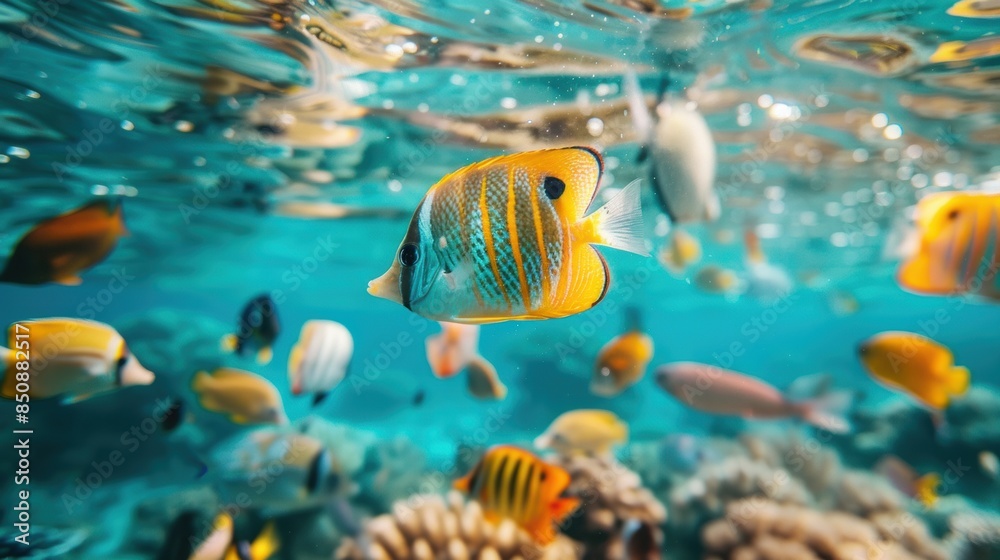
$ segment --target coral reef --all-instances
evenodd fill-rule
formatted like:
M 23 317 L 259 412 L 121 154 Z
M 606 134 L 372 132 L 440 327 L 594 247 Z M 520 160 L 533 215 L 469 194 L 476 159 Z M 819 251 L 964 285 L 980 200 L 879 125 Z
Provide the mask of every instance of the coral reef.
M 847 471 L 842 476 L 832 494 L 834 498 L 833 508 L 842 511 L 848 512 L 861 517 L 870 518 L 875 515 L 903 511 L 905 510 L 909 499 L 894 488 L 882 477 L 863 471 Z
M 722 515 L 728 503 L 750 497 L 765 497 L 778 503 L 804 505 L 813 503 L 812 495 L 801 481 L 783 469 L 773 467 L 763 461 L 751 459 L 744 456 L 730 456 L 719 462 L 706 465 L 691 477 L 671 491 L 669 502 L 673 525 L 682 528 L 694 528 L 709 520 Z
M 896 518 L 873 522 L 841 512 L 821 512 L 798 505 L 780 504 L 764 499 L 746 499 L 728 504 L 724 517 L 711 522 L 702 530 L 702 540 L 707 552 L 705 558 L 712 560 L 772 559 L 777 560 L 818 560 L 822 559 L 845 560 L 947 560 L 949 557 L 945 549 L 930 538 L 919 521 L 912 517 L 907 521 Z
M 377 511 L 382 512 L 388 511 L 393 504 L 420 491 L 425 481 L 433 476 L 428 469 L 425 456 L 420 447 L 404 437 L 397 437 L 390 440 L 380 440 L 369 450 L 365 470 L 372 475 L 363 486 L 363 490 L 377 506 Z M 441 483 L 432 480 L 429 484 L 435 491 L 440 489 Z
M 749 457 L 765 463 L 772 468 L 783 469 L 801 481 L 813 496 L 819 498 L 828 494 L 835 489 L 843 471 L 839 457 L 835 450 L 824 447 L 817 439 L 805 437 L 801 432 L 788 433 L 784 431 L 779 433 L 744 434 L 738 439 Z
M 666 521 L 667 512 L 664 506 L 643 486 L 639 476 L 612 458 L 575 456 L 571 458 L 561 457 L 551 461 L 567 470 L 571 477 L 571 482 L 565 494 L 581 499 L 581 506 L 563 525 L 562 529 L 565 534 L 583 544 L 583 559 L 623 558 L 626 550 L 640 550 L 641 558 L 658 557 L 663 538 L 660 526 Z M 625 538 L 630 533 L 636 536 L 634 542 Z
M 333 558 L 339 560 L 435 560 L 564 560 L 576 557 L 575 545 L 563 537 L 542 549 L 511 521 L 505 520 L 497 525 L 487 522 L 478 503 L 474 501 L 466 502 L 458 492 L 449 492 L 447 501 L 438 495 L 414 495 L 405 501 L 394 504 L 392 513 L 376 517 L 367 522 L 360 536 L 344 540 Z
M 995 513 L 970 509 L 951 515 L 948 521 L 951 531 L 946 540 L 951 550 L 952 558 L 961 558 L 965 560 L 983 560 L 1000 558 L 1000 516 Z

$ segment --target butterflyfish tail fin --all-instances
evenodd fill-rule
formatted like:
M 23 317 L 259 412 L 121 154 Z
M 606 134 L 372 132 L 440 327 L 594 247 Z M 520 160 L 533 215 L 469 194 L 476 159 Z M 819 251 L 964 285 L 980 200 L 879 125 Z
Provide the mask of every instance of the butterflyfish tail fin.
M 645 256 L 649 256 L 643 232 L 643 223 L 641 209 L 641 191 L 640 186 L 641 180 L 636 179 L 625 187 L 602 207 L 585 219 L 593 222 L 596 239 L 592 242 L 599 244 Z
M 959 366 L 954 366 L 950 371 L 947 380 L 947 389 L 949 394 L 953 396 L 960 396 L 966 393 L 970 385 L 970 373 L 967 367 Z

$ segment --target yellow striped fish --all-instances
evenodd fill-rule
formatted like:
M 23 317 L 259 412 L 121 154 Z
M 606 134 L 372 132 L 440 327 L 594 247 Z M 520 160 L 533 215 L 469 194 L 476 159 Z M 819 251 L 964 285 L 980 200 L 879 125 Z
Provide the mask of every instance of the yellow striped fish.
M 998 278 L 1000 267 L 1000 195 L 974 192 L 940 192 L 925 197 L 917 204 L 915 235 L 917 242 L 913 252 L 900 266 L 897 272 L 897 281 L 905 289 L 922 294 L 941 295 L 974 294 L 1000 302 L 1000 284 Z
M 501 518 L 508 518 L 527 531 L 538 544 L 547 545 L 555 539 L 556 533 L 553 526 L 575 510 L 581 504 L 577 498 L 560 497 L 570 483 L 570 475 L 562 468 L 545 462 L 530 452 L 514 446 L 500 445 L 489 449 L 468 475 L 456 481 L 454 485 L 457 490 L 467 493 L 481 503 L 486 519 L 495 523 Z
M 639 182 L 633 182 L 597 211 L 584 215 L 595 197 L 603 168 L 601 155 L 593 148 L 575 147 L 521 153 L 489 159 L 453 172 L 431 187 L 417 208 L 392 265 L 384 275 L 369 282 L 368 291 L 375 296 L 395 301 L 424 317 L 443 321 L 478 324 L 521 319 L 540 319 L 564 317 L 585 311 L 598 303 L 607 292 L 611 278 L 605 260 L 592 245 L 605 245 L 647 256 L 642 231 Z

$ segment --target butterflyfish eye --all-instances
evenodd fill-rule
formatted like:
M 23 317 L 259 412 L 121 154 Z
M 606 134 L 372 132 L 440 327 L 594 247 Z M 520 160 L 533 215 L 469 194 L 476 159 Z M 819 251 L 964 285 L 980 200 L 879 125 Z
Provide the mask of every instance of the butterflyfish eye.
M 959 215 L 959 210 L 955 209 L 952 209 L 946 216 L 949 221 L 952 221 L 956 219 Z
M 560 178 L 550 176 L 549 177 L 545 177 L 543 185 L 546 196 L 552 200 L 558 199 L 565 191 L 565 184 Z
M 398 257 L 400 264 L 405 267 L 409 267 L 415 265 L 419 259 L 419 252 L 415 243 L 407 243 L 400 249 Z

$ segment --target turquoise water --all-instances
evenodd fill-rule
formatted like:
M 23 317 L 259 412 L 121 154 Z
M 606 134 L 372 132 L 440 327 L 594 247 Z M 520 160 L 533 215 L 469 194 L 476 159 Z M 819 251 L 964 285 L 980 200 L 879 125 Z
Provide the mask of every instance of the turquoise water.
M 651 369 L 671 361 L 697 361 L 737 370 L 784 388 L 806 374 L 831 373 L 835 386 L 857 391 L 857 413 L 868 419 L 900 405 L 921 423 L 929 417 L 910 400 L 873 382 L 855 355 L 858 343 L 879 332 L 898 329 L 924 334 L 947 346 L 972 373 L 978 417 L 994 418 L 1000 404 L 995 303 L 961 296 L 931 297 L 905 292 L 897 282 L 894 231 L 912 216 L 912 207 L 927 191 L 996 190 L 1000 176 L 1000 47 L 972 60 L 930 61 L 941 43 L 995 39 L 998 19 L 948 16 L 951 1 L 685 2 L 457 2 L 139 1 L 6 1 L 0 3 L 0 253 L 6 256 L 36 223 L 106 195 L 122 200 L 129 235 L 76 286 L 0 284 L 0 323 L 45 317 L 84 317 L 116 327 L 157 381 L 73 404 L 32 402 L 31 523 L 35 536 L 53 528 L 84 531 L 67 558 L 155 558 L 185 492 L 215 492 L 216 465 L 198 478 L 201 460 L 247 429 L 200 408 L 189 384 L 194 372 L 222 362 L 260 374 L 275 383 L 293 425 L 310 416 L 358 432 L 362 447 L 330 447 L 353 462 L 395 437 L 411 442 L 413 471 L 464 474 L 454 463 L 458 445 L 529 444 L 562 412 L 583 408 L 611 409 L 630 426 L 632 444 L 654 444 L 670 434 L 687 433 L 728 438 L 773 428 L 786 439 L 806 428 L 796 422 L 726 422 L 687 408 L 655 385 Z M 591 311 L 565 319 L 484 325 L 479 349 L 510 390 L 504 401 L 481 402 L 468 395 L 463 377 L 440 380 L 430 373 L 423 342 L 440 327 L 398 305 L 366 294 L 367 283 L 390 265 L 413 211 L 428 188 L 446 173 L 494 155 L 569 145 L 595 145 L 605 156 L 604 187 L 619 188 L 644 178 L 644 232 L 654 256 L 667 241 L 669 228 L 650 187 L 625 83 L 635 73 L 650 106 L 660 94 L 693 102 L 711 129 L 718 153 L 715 186 L 723 207 L 719 220 L 685 227 L 702 243 L 702 260 L 681 275 L 669 274 L 656 259 L 603 249 L 614 278 L 607 298 Z M 829 443 L 847 467 L 870 472 L 881 455 L 897 454 L 920 472 L 945 471 L 955 459 L 976 465 L 976 475 L 940 489 L 948 505 L 921 516 L 944 541 L 950 514 L 998 508 L 997 484 L 977 465 L 980 451 L 1000 452 L 1000 438 L 987 432 L 973 438 L 960 417 L 950 440 L 930 430 L 874 450 L 845 435 Z M 312 319 L 336 320 L 350 329 L 355 343 L 351 374 L 318 408 L 290 392 L 286 362 L 303 323 Z M 621 332 L 627 306 L 638 307 L 656 348 L 648 375 L 615 398 L 598 397 L 587 389 L 600 346 Z M 767 258 L 792 278 L 788 305 L 763 302 L 738 289 L 727 295 L 705 293 L 694 273 L 708 263 L 746 275 L 742 232 L 754 224 Z M 273 293 L 283 325 L 269 365 L 219 354 L 218 339 L 234 329 L 241 306 L 261 292 Z M 683 485 L 642 479 L 669 511 L 662 551 L 669 558 L 702 557 L 697 528 L 672 524 L 670 491 Z M 122 436 L 149 416 L 158 399 L 181 399 L 194 419 L 170 435 L 159 429 L 134 449 Z M 329 558 L 344 538 L 342 528 L 306 538 L 284 525 L 288 539 L 275 558 Z M 382 505 L 347 499 L 359 519 L 387 512 L 392 500 L 414 492 L 373 491 L 364 465 L 354 473 L 362 495 L 381 495 Z M 116 450 L 126 457 L 88 497 L 78 496 L 79 484 Z M 294 512 L 305 525 L 332 515 L 311 503 Z M 631 448 L 620 448 L 619 459 L 642 475 L 659 467 L 630 462 Z M 5 474 L 0 488 L 11 503 L 18 486 Z M 14 403 L 0 406 L 4 426 L 14 426 Z M 0 468 L 16 471 L 14 452 L 3 452 Z M 840 55 L 802 46 L 820 39 Z M 198 512 L 210 518 L 214 507 L 196 499 Z M 846 298 L 857 306 L 844 314 L 835 307 Z M 80 499 L 80 509 L 65 506 L 67 494 Z M 9 507 L 0 517 L 14 535 Z

